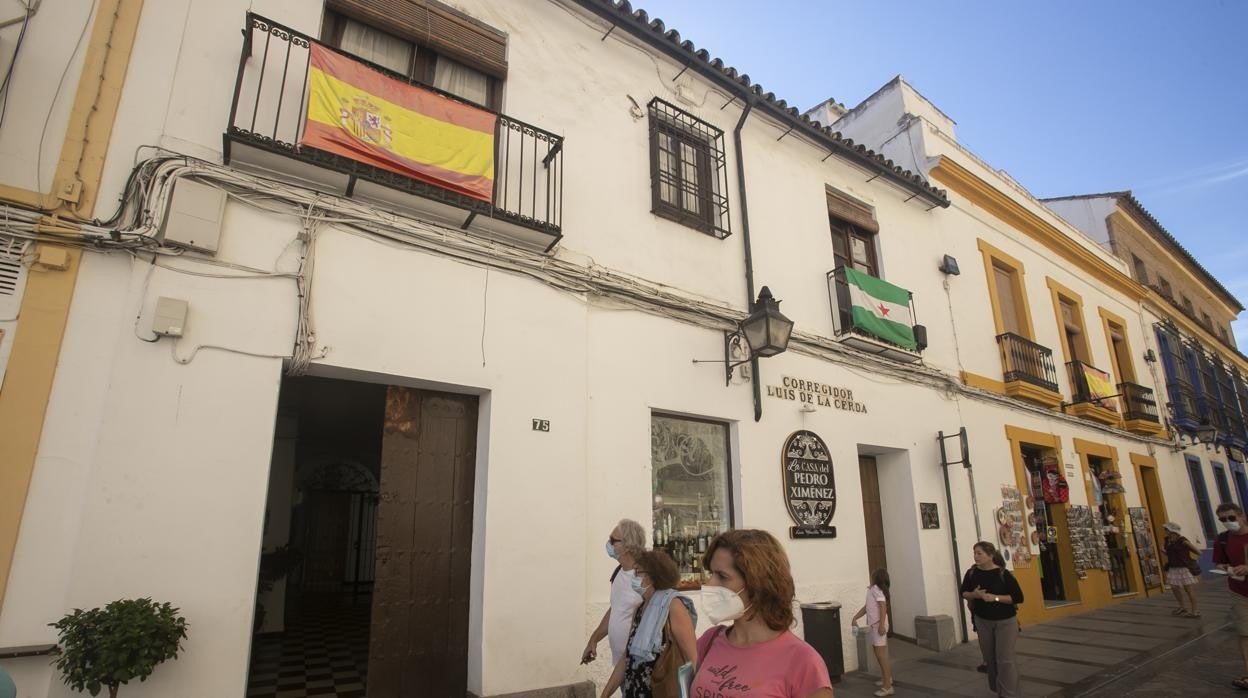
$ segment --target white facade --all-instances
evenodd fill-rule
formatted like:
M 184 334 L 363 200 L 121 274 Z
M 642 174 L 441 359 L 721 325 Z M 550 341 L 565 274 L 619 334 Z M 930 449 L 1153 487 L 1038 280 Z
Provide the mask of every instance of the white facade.
M 774 291 L 797 333 L 787 353 L 760 362 L 760 375 L 725 383 L 721 365 L 694 365 L 693 359 L 718 359 L 729 320 L 746 314 L 744 224 L 732 134 L 744 107 L 723 87 L 684 67 L 621 27 L 604 39 L 610 25 L 574 3 L 497 3 L 463 0 L 456 7 L 508 35 L 508 72 L 501 111 L 564 137 L 563 240 L 550 254 L 507 248 L 401 210 L 399 224 L 423 250 L 326 222 L 317 229 L 309 318 L 316 331 L 311 375 L 480 395 L 470 598 L 469 690 L 484 697 L 606 679 L 605 661 L 581 669 L 575 660 L 606 605 L 611 562 L 602 553 L 604 534 L 622 517 L 651 522 L 650 419 L 655 410 L 729 423 L 734 524 L 776 532 L 791 557 L 799 601 L 840 601 L 847 671 L 857 665 L 847 619 L 859 605 L 869 576 L 858 457 L 877 457 L 896 632 L 913 637 L 916 616 L 960 614 L 955 587 L 976 536 L 993 541 L 1001 486 L 1016 483 L 1006 426 L 1060 436 L 1062 463 L 1079 465 L 1076 437 L 1113 448 L 1125 480 L 1127 506 L 1142 505 L 1129 454 L 1171 458 L 1167 442 L 1093 424 L 965 384 L 967 372 L 1000 381 L 1002 368 L 977 239 L 1023 261 L 1037 342 L 1061 352 L 1046 276 L 1081 295 L 1094 365 L 1111 365 L 1096 306 L 1129 320 L 1126 330 L 1136 355 L 1153 345 L 1141 306 L 1057 261 L 1049 249 L 954 193 L 945 209 L 795 132 L 758 108 L 746 118 L 742 139 L 754 278 Z M 300 219 L 295 215 L 262 210 L 244 195 L 229 199 L 216 256 L 162 258 L 159 266 L 123 254 L 85 254 L 0 620 L 0 646 L 55 641 L 48 624 L 68 610 L 144 595 L 177 604 L 191 625 L 184 653 L 126 696 L 230 696 L 244 693 L 270 464 L 289 458 L 274 442 L 282 374 L 297 335 Z M 239 31 L 248 10 L 317 36 L 320 3 L 179 0 L 145 5 L 106 165 L 101 208 L 111 207 L 145 144 L 219 163 L 238 63 Z M 882 277 L 913 292 L 917 322 L 927 326 L 929 344 L 917 366 L 875 358 L 837 342 L 826 276 L 835 265 L 828 229 L 828 186 L 872 206 L 880 227 L 876 250 Z M 650 213 L 648 122 L 633 109 L 655 97 L 665 99 L 725 132 L 731 237 L 719 240 Z M 956 144 L 952 121 L 901 81 L 842 118 L 845 134 L 926 175 L 939 158 L 948 158 L 998 186 L 1101 262 L 1121 271 L 1124 264 Z M 792 540 L 777 466 L 786 436 L 799 429 L 815 430 L 831 448 L 838 490 L 835 539 Z M 954 513 L 947 509 L 937 436 L 964 428 L 969 434 L 978 508 L 961 467 L 950 467 Z M 789 378 L 852 390 L 864 413 L 769 396 Z M 148 342 L 153 306 L 160 296 L 189 301 L 185 337 Z M 70 695 L 41 659 L 5 663 L 29 697 Z M 295 186 L 259 182 L 215 164 L 185 174 L 231 177 L 238 192 L 303 195 Z M 1191 497 L 1169 496 L 1170 517 L 1198 530 Z M 1159 467 L 1165 492 L 1190 492 L 1182 469 Z M 19 73 L 24 85 L 43 84 L 62 64 L 49 62 Z M 941 528 L 921 529 L 918 504 L 937 502 Z M 11 184 L 32 155 L 24 152 L 0 167 Z M 936 268 L 946 253 L 960 260 L 962 274 L 951 278 Z M 1072 505 L 1087 501 L 1079 469 L 1070 480 Z M 750 380 L 763 385 L 762 420 L 755 421 Z M 1138 383 L 1159 390 L 1137 357 Z M 5 150 L 27 148 L 26 140 L 0 140 Z M 533 419 L 549 420 L 550 432 L 533 431 Z M 85 0 L 50 12 L 85 11 Z M 958 526 L 956 561 L 948 525 Z

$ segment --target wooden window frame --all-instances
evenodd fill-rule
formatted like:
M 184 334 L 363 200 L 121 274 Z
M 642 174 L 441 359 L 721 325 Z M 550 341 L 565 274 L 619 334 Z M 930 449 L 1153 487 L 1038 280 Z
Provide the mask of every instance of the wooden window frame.
M 1132 349 L 1129 337 L 1126 329 L 1127 325 L 1123 318 L 1103 308 L 1098 307 L 1098 313 L 1102 320 L 1102 324 L 1111 361 L 1111 367 L 1115 369 L 1114 374 L 1116 383 L 1137 383 Z M 1115 350 L 1112 331 L 1115 326 L 1119 329 L 1123 339 L 1124 351 L 1125 356 L 1119 356 Z
M 1149 282 L 1147 268 L 1143 260 L 1136 255 L 1132 253 L 1132 270 L 1135 275 L 1137 281 L 1141 284 L 1147 286 Z
M 1028 340 L 1035 341 L 1035 334 L 1028 300 L 1025 290 L 1025 269 L 1021 262 L 1010 255 L 981 239 L 977 239 L 977 244 L 983 259 L 986 280 L 997 336 L 1007 332 L 1004 326 L 1004 317 L 1001 310 L 1001 302 L 996 285 L 996 276 L 994 272 L 994 265 L 1010 272 L 1020 325 L 1019 334 Z
M 1066 363 L 1078 360 L 1096 368 L 1091 358 L 1091 348 L 1087 333 L 1087 325 L 1084 313 L 1082 297 L 1050 277 L 1046 277 L 1046 284 L 1050 290 L 1055 316 L 1059 329 L 1059 337 Z M 1074 319 L 1079 328 L 1078 334 L 1080 343 L 1079 349 L 1085 358 L 1080 359 L 1075 354 L 1069 342 L 1061 307 L 1063 300 L 1073 306 Z
M 648 105 L 648 118 L 651 190 L 651 212 L 655 215 L 694 229 L 722 240 L 730 234 L 730 215 L 727 193 L 726 153 L 722 130 L 655 96 Z M 695 152 L 697 182 L 684 180 L 683 146 L 687 146 Z M 675 161 L 675 174 L 660 168 L 660 152 L 668 152 Z M 698 200 L 700 209 L 695 212 L 684 206 L 684 196 L 690 193 Z M 677 203 L 663 198 L 663 186 L 672 186 L 677 194 Z M 661 147 L 661 136 L 665 136 L 675 147 L 669 150 Z
M 834 268 L 845 266 L 854 267 L 854 261 L 852 255 L 852 239 L 857 238 L 863 241 L 866 245 L 868 257 L 869 274 L 876 278 L 882 278 L 880 271 L 877 247 L 878 233 L 870 230 L 865 229 L 830 212 L 829 217 L 830 235 L 833 241 Z M 836 240 L 839 236 L 845 246 L 846 256 L 842 257 L 836 250 Z
M 468 64 L 456 57 L 441 52 L 412 36 L 394 30 L 392 26 L 378 26 L 365 18 L 344 13 L 341 9 L 334 9 L 327 5 L 325 9 L 321 35 L 322 42 L 336 49 L 340 49 L 347 20 L 354 21 L 407 42 L 413 46 L 413 57 L 407 71 L 401 76 L 406 80 L 466 102 L 497 112 L 501 111 L 503 78 L 477 66 Z M 433 87 L 436 74 L 436 64 L 439 57 L 459 63 L 486 76 L 489 82 L 486 104 L 478 104 L 467 99 Z M 392 72 L 381 66 L 372 66 L 386 73 Z

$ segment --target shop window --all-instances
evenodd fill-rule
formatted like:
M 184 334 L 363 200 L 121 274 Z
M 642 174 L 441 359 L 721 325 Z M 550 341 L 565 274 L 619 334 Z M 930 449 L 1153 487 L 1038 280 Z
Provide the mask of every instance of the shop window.
M 653 547 L 667 550 L 681 570 L 681 588 L 698 588 L 705 577 L 700 558 L 715 535 L 732 527 L 729 431 L 727 423 L 654 413 L 651 421 L 652 435 Z
M 1212 541 L 1216 534 L 1216 528 L 1214 524 L 1214 511 L 1211 503 L 1200 461 L 1195 457 L 1187 456 L 1186 461 L 1198 515 L 1206 541 Z
M 401 3 L 398 11 L 392 12 L 365 0 L 330 0 L 321 37 L 326 43 L 416 82 L 431 86 L 465 100 L 497 111 L 501 106 L 501 89 L 506 70 L 506 36 L 450 8 L 436 3 Z
M 652 213 L 722 239 L 729 234 L 725 148 L 724 150 L 723 131 L 656 97 L 649 104 L 649 121 L 651 164 Z

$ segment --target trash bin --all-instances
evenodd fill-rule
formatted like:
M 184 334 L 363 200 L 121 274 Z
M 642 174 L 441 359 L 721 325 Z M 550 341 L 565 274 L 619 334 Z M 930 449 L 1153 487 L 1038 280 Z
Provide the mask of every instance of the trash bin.
M 840 615 L 841 604 L 834 602 L 813 602 L 801 604 L 805 641 L 815 649 L 823 659 L 832 682 L 838 682 L 844 673 L 844 664 Z

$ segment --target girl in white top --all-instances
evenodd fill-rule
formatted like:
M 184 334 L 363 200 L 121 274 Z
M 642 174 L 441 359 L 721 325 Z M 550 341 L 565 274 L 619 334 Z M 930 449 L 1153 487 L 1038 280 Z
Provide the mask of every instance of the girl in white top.
M 887 644 L 888 626 L 888 593 L 890 582 L 888 572 L 882 568 L 874 571 L 871 576 L 872 584 L 867 591 L 864 607 L 853 617 L 851 624 L 856 626 L 858 620 L 866 615 L 870 641 L 881 670 L 881 679 L 876 685 L 880 687 L 873 695 L 882 697 L 894 695 L 894 690 Z

